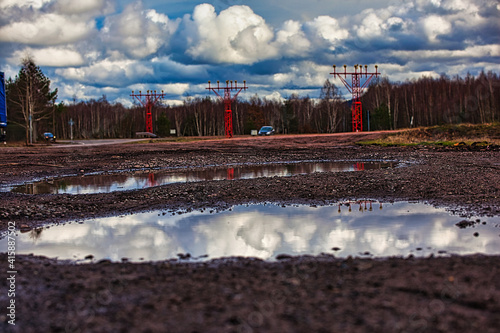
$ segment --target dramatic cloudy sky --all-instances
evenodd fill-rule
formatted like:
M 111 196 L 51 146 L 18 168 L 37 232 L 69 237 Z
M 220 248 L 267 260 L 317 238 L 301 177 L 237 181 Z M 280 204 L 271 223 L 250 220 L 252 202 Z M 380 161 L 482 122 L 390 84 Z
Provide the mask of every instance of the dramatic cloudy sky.
M 0 70 L 13 77 L 19 72 L 21 59 L 29 53 L 59 91 L 60 101 L 85 100 L 106 95 L 109 100 L 131 105 L 130 91 L 135 90 L 165 90 L 169 104 L 179 103 L 187 96 L 207 96 L 207 81 L 246 80 L 250 88 L 243 97 L 255 95 L 270 98 L 286 97 L 293 93 L 317 98 L 321 86 L 330 75 L 333 64 L 342 65 L 367 64 L 373 71 L 375 63 L 390 80 L 400 81 L 425 75 L 438 76 L 442 73 L 452 76 L 491 70 L 500 73 L 500 2 L 496 0 L 279 0 L 220 0 L 207 3 L 195 0 L 0 0 Z

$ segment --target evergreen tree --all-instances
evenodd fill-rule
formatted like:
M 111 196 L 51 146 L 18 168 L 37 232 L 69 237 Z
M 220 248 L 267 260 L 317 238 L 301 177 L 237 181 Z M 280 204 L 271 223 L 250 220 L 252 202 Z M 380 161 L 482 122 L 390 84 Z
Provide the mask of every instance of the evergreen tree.
M 18 74 L 13 81 L 10 77 L 6 86 L 7 95 L 7 101 L 9 112 L 10 121 L 21 126 L 25 129 L 26 141 L 26 145 L 36 140 L 36 132 L 35 128 L 38 121 L 51 117 L 57 97 L 57 89 L 51 91 L 49 78 L 45 76 L 39 66 L 37 66 L 32 58 L 28 56 L 22 60 L 22 66 Z
M 170 121 L 167 117 L 166 113 L 162 112 L 156 121 L 156 125 L 157 129 L 156 130 L 156 134 L 161 137 L 165 137 L 170 135 Z

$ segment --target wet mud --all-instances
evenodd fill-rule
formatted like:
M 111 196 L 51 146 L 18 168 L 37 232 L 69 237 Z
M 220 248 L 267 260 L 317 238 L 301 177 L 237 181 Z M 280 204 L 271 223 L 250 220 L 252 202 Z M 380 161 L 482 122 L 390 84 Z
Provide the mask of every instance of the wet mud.
M 331 255 L 292 257 L 284 255 L 276 263 L 247 258 L 236 258 L 195 263 L 184 260 L 143 263 L 112 263 L 105 261 L 76 265 L 61 260 L 19 255 L 16 259 L 16 326 L 9 325 L 7 316 L 1 313 L 2 331 L 23 332 L 128 332 L 337 332 L 403 332 L 496 331 L 500 310 L 499 281 L 496 276 L 500 261 L 498 256 L 454 256 L 439 258 L 384 258 L 380 259 L 335 258 Z M 342 161 L 370 160 L 399 162 L 403 167 L 345 172 L 328 172 L 280 177 L 175 183 L 138 190 L 91 194 L 41 194 L 35 195 L 0 192 L 0 229 L 6 233 L 10 222 L 26 231 L 44 225 L 72 220 L 153 210 L 188 211 L 203 209 L 224 210 L 236 204 L 269 202 L 285 205 L 301 204 L 322 205 L 347 200 L 370 199 L 384 201 L 424 201 L 457 213 L 457 223 L 471 216 L 500 216 L 500 153 L 497 148 L 481 147 L 473 150 L 462 147 L 374 147 L 356 146 L 353 142 L 377 135 L 361 133 L 350 135 L 242 138 L 184 143 L 131 144 L 115 146 L 2 148 L 0 186 L 66 175 L 84 175 L 119 170 L 124 173 L 168 167 L 204 170 L 212 166 L 239 163 L 256 164 L 306 160 L 311 161 L 335 160 Z M 8 283 L 2 270 L 2 290 L 8 290 Z M 7 255 L 3 249 L 0 260 L 7 265 Z M 8 301 L 7 292 L 0 295 L 3 304 Z

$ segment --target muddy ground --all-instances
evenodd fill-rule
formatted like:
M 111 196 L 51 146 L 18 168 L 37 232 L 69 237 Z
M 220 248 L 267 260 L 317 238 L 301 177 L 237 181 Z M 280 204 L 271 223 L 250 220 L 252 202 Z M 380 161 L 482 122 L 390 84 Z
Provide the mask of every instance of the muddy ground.
M 499 256 L 455 256 L 435 258 L 385 258 L 381 259 L 335 258 L 331 256 L 283 258 L 274 263 L 245 258 L 193 263 L 171 260 L 141 264 L 103 262 L 82 265 L 31 256 L 16 256 L 15 267 L 17 271 L 15 283 L 16 326 L 10 325 L 7 309 L 9 282 L 6 277 L 8 258 L 2 248 L 2 291 L 0 298 L 2 305 L 0 331 L 25 332 L 393 332 L 497 332 L 500 319 L 500 280 L 496 276 L 500 263 Z M 173 184 L 134 191 L 80 195 L 28 195 L 0 192 L 0 228 L 5 233 L 9 222 L 27 229 L 50 223 L 60 223 L 70 220 L 156 209 L 187 210 L 209 208 L 223 210 L 235 204 L 259 202 L 322 205 L 348 199 L 374 199 L 384 201 L 417 200 L 448 208 L 461 215 L 500 216 L 500 152 L 498 147 L 393 147 L 357 146 L 354 142 L 383 135 L 375 133 L 355 133 L 346 135 L 301 136 L 241 138 L 178 143 L 140 143 L 116 145 L 74 147 L 61 145 L 0 149 L 0 186 L 39 178 L 100 172 L 143 170 L 180 167 L 202 169 L 215 165 L 313 160 L 388 160 L 401 162 L 403 167 L 342 173 L 319 173 L 299 176 Z

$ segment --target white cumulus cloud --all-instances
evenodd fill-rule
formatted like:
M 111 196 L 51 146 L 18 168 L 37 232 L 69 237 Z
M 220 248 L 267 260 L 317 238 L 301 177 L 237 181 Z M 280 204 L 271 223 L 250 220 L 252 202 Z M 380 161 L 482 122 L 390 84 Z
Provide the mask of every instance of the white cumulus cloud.
M 120 52 L 128 57 L 135 58 L 143 58 L 156 53 L 159 49 L 168 44 L 171 36 L 177 28 L 179 22 L 169 20 L 168 16 L 158 13 L 153 10 L 144 11 L 140 2 L 128 5 L 122 13 L 107 18 L 104 27 L 101 32 L 101 37 L 108 50 L 112 50 Z
M 311 28 L 315 32 L 316 36 L 321 37 L 323 40 L 328 42 L 332 46 L 340 44 L 344 39 L 348 38 L 349 34 L 348 30 L 341 27 L 337 19 L 333 18 L 329 16 L 318 16 L 312 21 L 307 23 L 307 26 Z
M 55 73 L 67 79 L 74 80 L 79 82 L 88 83 L 99 85 L 122 86 L 127 83 L 130 83 L 147 75 L 153 75 L 154 71 L 151 67 L 139 62 L 132 60 L 112 60 L 106 59 L 104 60 L 85 67 L 73 67 L 57 69 Z
M 93 15 L 102 14 L 110 12 L 113 8 L 113 1 L 99 0 L 84 0 L 86 1 L 78 0 L 58 0 L 54 3 L 54 7 L 58 13 L 63 14 L 76 15 Z
M 302 25 L 298 21 L 288 20 L 283 25 L 282 29 L 277 33 L 276 44 L 277 47 L 281 47 L 281 53 L 290 56 L 298 56 L 303 55 L 311 51 L 311 44 L 307 37 L 302 29 Z
M 381 36 L 383 32 L 382 25 L 385 21 L 375 13 L 371 12 L 363 19 L 362 24 L 359 28 L 357 33 L 359 37 L 369 39 L 375 37 Z
M 4 0 L 0 1 L 0 8 L 5 9 L 5 8 L 14 7 L 31 7 L 37 9 L 41 8 L 45 4 L 52 2 L 54 0 Z
M 32 20 L 27 19 L 13 22 L 4 26 L 0 27 L 0 42 L 12 42 L 24 44 L 39 45 L 55 45 L 75 42 L 88 37 L 94 31 L 94 22 L 78 21 L 70 17 L 59 15 L 52 13 L 38 15 Z
M 426 34 L 429 41 L 433 43 L 438 41 L 438 37 L 444 35 L 448 34 L 452 31 L 452 27 L 451 23 L 444 18 L 440 16 L 435 15 L 431 15 L 422 19 L 422 25 L 423 29 Z
M 11 62 L 15 63 L 27 55 L 31 55 L 35 61 L 37 65 L 42 66 L 54 67 L 75 66 L 79 66 L 84 64 L 84 60 L 81 54 L 74 50 L 64 47 L 50 47 L 38 49 L 34 49 L 28 47 L 28 48 L 16 51 L 13 55 Z
M 196 59 L 219 63 L 227 63 L 250 64 L 260 60 L 268 58 L 276 54 L 276 50 L 269 44 L 275 35 L 263 18 L 255 14 L 249 6 L 234 6 L 222 11 L 217 15 L 213 6 L 209 4 L 203 4 L 196 7 L 192 16 L 186 24 L 195 26 L 192 30 L 193 34 L 188 40 L 189 46 L 186 53 Z

